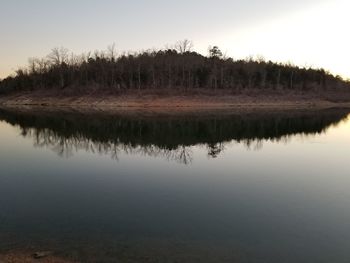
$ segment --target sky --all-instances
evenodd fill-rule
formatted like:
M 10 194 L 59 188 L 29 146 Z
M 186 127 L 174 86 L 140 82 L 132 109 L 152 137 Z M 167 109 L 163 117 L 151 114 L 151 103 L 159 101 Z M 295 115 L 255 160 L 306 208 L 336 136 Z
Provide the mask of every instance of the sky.
M 209 46 L 217 45 L 228 56 L 238 59 L 262 55 L 265 59 L 277 62 L 290 62 L 296 65 L 319 68 L 324 68 L 334 74 L 338 74 L 345 78 L 350 78 L 350 37 L 348 33 L 350 22 L 350 0 L 296 0 L 292 1 L 276 0 L 211 0 L 179 0 L 175 1 L 165 0 L 62 0 L 58 1 L 48 0 L 0 0 L 0 78 L 4 78 L 20 67 L 26 65 L 29 57 L 43 57 L 49 53 L 52 48 L 64 46 L 73 52 L 79 54 L 83 52 L 105 49 L 114 42 L 119 51 L 137 51 L 152 48 L 163 48 L 183 39 L 193 40 L 195 50 L 206 55 Z

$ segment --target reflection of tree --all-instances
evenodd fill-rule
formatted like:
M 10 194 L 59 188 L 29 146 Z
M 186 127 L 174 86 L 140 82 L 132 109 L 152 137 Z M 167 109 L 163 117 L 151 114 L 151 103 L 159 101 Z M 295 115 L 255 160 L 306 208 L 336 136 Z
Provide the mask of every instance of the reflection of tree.
M 20 128 L 22 137 L 26 137 L 33 138 L 35 147 L 46 148 L 50 149 L 61 157 L 69 158 L 73 156 L 75 152 L 82 150 L 89 153 L 104 155 L 110 155 L 112 159 L 118 160 L 118 157 L 121 152 L 123 153 L 132 155 L 136 154 L 153 157 L 164 157 L 170 161 L 176 161 L 187 165 L 191 163 L 193 159 L 190 147 L 184 146 L 180 146 L 175 149 L 162 149 L 154 145 L 136 146 L 129 144 L 110 142 L 95 142 L 83 137 L 73 137 L 65 138 L 54 133 L 54 131 L 46 129 L 24 128 Z
M 249 150 L 261 150 L 265 141 L 269 141 L 287 143 L 291 137 L 297 134 L 303 137 L 323 132 L 331 125 L 337 123 L 346 117 L 348 112 L 345 110 L 335 109 L 320 112 L 303 112 L 299 111 L 284 113 L 258 113 L 211 115 L 154 116 L 144 117 L 136 115 L 129 116 L 121 115 L 114 115 L 71 113 L 60 113 L 16 112 L 5 110 L 0 110 L 0 118 L 14 125 L 19 125 L 22 136 L 33 138 L 35 147 L 46 147 L 63 157 L 70 157 L 77 151 L 81 150 L 92 153 L 109 155 L 114 159 L 118 159 L 120 153 L 145 155 L 146 156 L 159 157 L 189 165 L 193 160 L 192 145 L 205 145 L 209 158 L 216 158 L 224 151 L 227 144 L 232 141 L 242 144 Z
M 243 141 L 242 142 L 248 150 L 252 150 L 252 149 L 256 151 L 261 150 L 263 147 L 263 140 L 259 139 L 253 139 L 255 140 L 249 139 Z M 278 142 L 282 141 L 287 137 L 282 137 L 276 140 Z
M 185 146 L 181 146 L 174 152 L 177 154 L 173 155 L 176 158 L 172 158 L 176 160 L 177 160 L 182 163 L 187 164 L 185 165 L 192 163 L 193 158 L 192 155 L 192 151 Z
M 224 143 L 218 143 L 216 144 L 208 144 L 207 149 L 208 147 L 208 156 L 213 158 L 217 158 L 220 153 L 224 151 L 225 148 Z

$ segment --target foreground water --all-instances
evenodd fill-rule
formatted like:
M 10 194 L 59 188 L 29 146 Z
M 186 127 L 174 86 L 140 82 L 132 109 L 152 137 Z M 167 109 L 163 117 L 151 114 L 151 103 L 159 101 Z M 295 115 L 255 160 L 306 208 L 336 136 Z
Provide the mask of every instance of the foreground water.
M 178 115 L 145 113 L 115 114 L 68 112 L 46 112 L 42 110 L 0 110 L 0 251 L 15 250 L 51 250 L 63 257 L 88 262 L 350 262 L 350 238 L 350 121 L 346 118 L 350 110 L 333 109 L 323 111 L 267 112 L 198 114 L 184 114 Z

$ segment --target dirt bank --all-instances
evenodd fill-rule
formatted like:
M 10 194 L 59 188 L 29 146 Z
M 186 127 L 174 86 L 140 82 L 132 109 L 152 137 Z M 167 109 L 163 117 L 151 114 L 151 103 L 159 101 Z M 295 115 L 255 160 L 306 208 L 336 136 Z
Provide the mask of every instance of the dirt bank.
M 199 110 L 206 110 L 238 108 L 258 108 L 300 109 L 315 108 L 350 107 L 350 93 L 343 94 L 335 93 L 320 94 L 316 95 L 311 93 L 287 93 L 275 92 L 266 93 L 258 92 L 246 94 L 212 94 L 208 93 L 196 94 L 158 94 L 150 92 L 136 93 L 112 94 L 88 94 L 79 96 L 56 94 L 45 92 L 38 92 L 34 93 L 24 93 L 0 97 L 0 105 L 7 106 L 48 106 L 52 108 L 68 107 L 75 108 L 96 108 L 104 110 L 119 109 L 129 110 L 132 109 L 152 109 L 158 111 L 176 111 Z
M 28 252 L 18 251 L 11 251 L 13 252 L 9 252 L 2 254 L 0 254 L 0 263 L 71 263 L 75 262 L 76 263 L 78 261 L 72 261 L 52 255 L 46 256 L 48 257 L 38 258 L 38 259 L 34 257 L 32 253 Z

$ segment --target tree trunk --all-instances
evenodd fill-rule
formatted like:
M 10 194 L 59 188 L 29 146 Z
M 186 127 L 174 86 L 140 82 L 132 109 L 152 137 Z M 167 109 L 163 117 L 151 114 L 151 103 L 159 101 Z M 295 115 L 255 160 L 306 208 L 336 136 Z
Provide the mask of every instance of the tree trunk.
M 281 71 L 279 68 L 277 76 L 276 88 L 279 89 L 280 87 L 280 79 Z
M 168 78 L 169 78 L 168 83 L 168 88 L 171 89 L 172 77 L 171 65 L 169 62 L 168 69 L 168 75 L 169 73 Z
M 139 63 L 138 68 L 138 89 L 140 93 L 141 87 L 141 71 L 140 73 L 141 69 L 141 65 Z
M 224 70 L 222 66 L 221 69 L 221 88 L 224 88 Z

